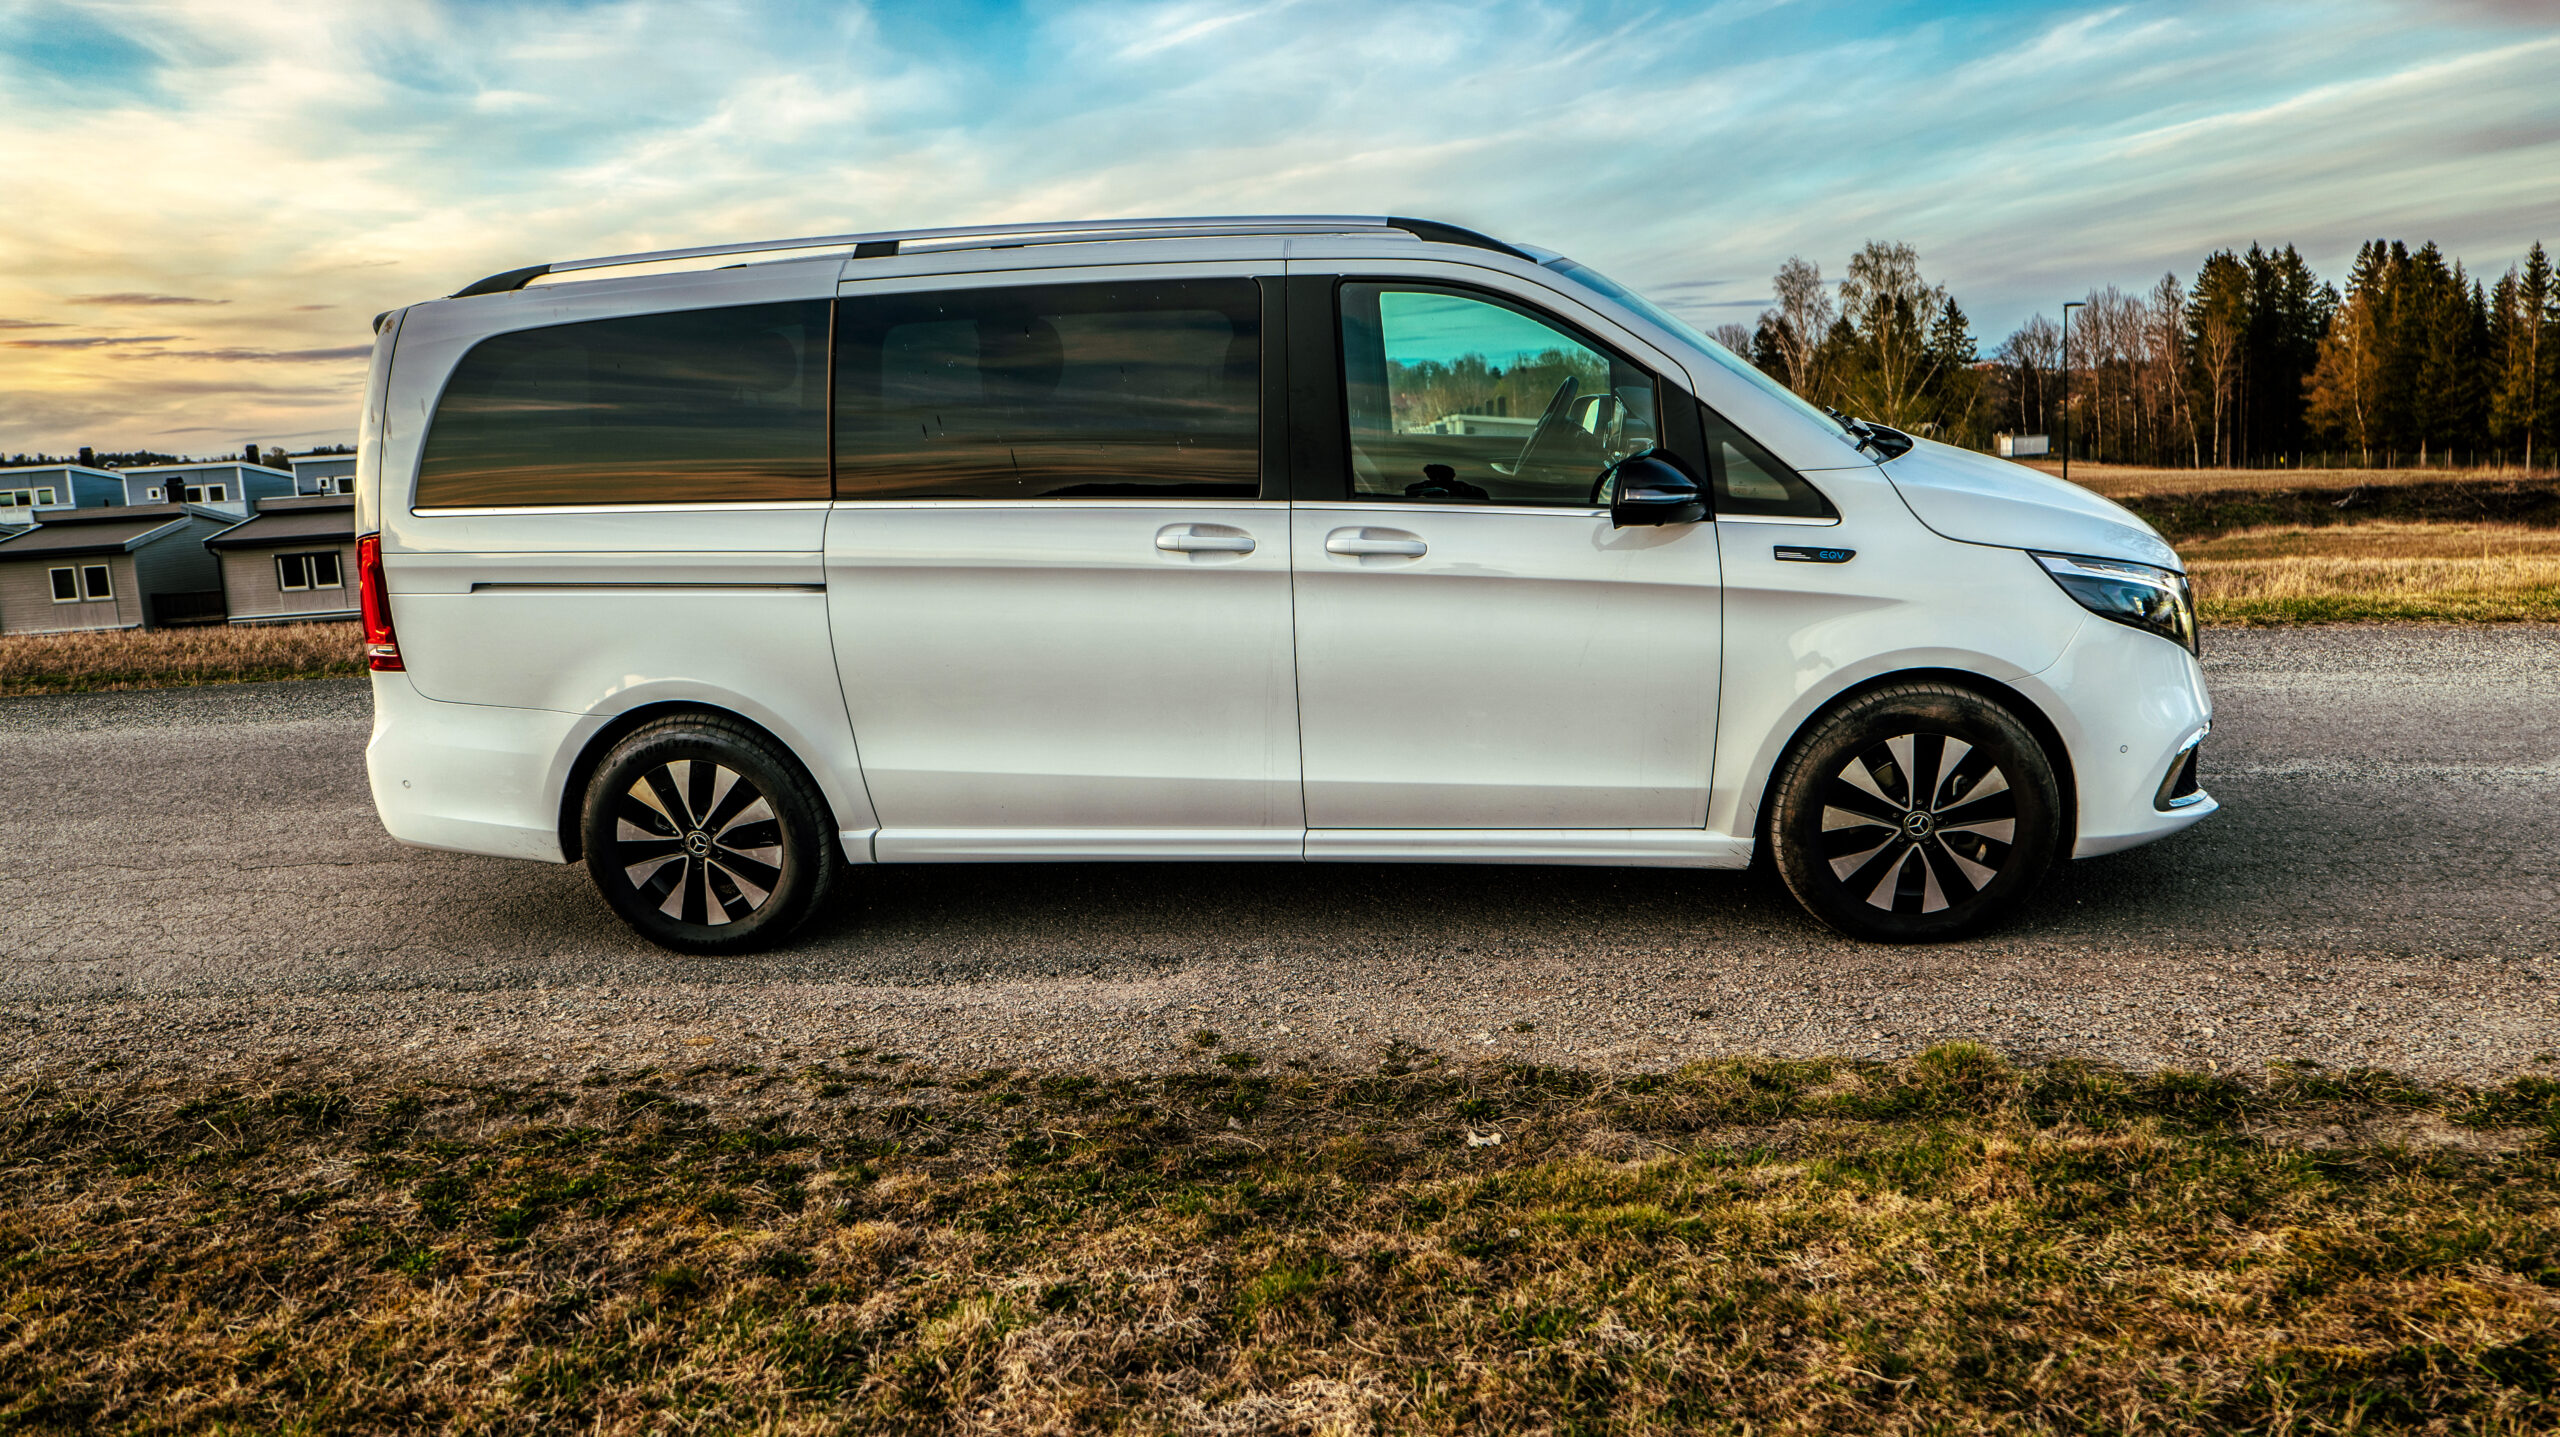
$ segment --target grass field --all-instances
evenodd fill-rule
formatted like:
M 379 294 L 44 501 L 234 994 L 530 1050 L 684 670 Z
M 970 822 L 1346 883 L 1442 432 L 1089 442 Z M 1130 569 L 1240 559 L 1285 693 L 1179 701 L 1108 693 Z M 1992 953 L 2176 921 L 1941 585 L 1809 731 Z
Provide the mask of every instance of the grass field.
M 0 635 L 0 697 L 351 675 L 364 673 L 360 626 L 349 621 L 307 624 L 199 627 L 58 634 Z
M 2351 620 L 2472 621 L 2560 620 L 2560 530 L 2505 526 L 2382 522 L 2336 527 L 2247 529 L 2180 546 L 2196 587 L 2200 617 L 2207 623 L 2257 625 Z
M 253 1089 L 87 1077 L 0 1093 L 0 1425 L 13 1431 L 896 1432 L 1792 1432 L 2541 1433 L 2560 1427 L 2560 1083 L 2528 1077 L 2492 1091 L 2424 1091 L 2384 1075 L 2281 1067 L 2264 1080 L 2007 1064 L 1960 1044 L 1896 1064 L 1732 1062 L 1619 1079 L 1544 1067 L 1456 1067 L 1396 1046 L 1372 1072 L 1273 1067 L 1200 1034 L 1194 1071 L 1154 1077 L 942 1071 L 859 1049 L 786 1071 L 727 1066 L 598 1074 L 558 1087 L 278 1066 Z
M 2436 467 L 2291 469 L 2287 468 L 2161 468 L 2074 461 L 2070 467 L 2070 481 L 2111 497 L 2312 489 L 2341 490 L 2361 487 L 2518 482 L 2560 483 L 2560 474 L 2548 469 L 2487 467 L 2455 469 Z M 2014 461 L 2058 477 L 2062 469 L 2058 460 Z

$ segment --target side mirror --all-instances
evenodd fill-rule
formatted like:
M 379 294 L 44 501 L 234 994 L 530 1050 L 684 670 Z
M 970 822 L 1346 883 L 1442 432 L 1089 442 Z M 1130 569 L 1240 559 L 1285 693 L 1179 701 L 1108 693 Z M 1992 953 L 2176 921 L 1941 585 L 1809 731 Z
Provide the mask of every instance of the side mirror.
M 1603 471 L 1594 487 L 1594 503 L 1608 503 L 1614 528 L 1697 523 L 1708 517 L 1705 495 L 1698 482 L 1657 450 L 1648 450 L 1619 461 Z

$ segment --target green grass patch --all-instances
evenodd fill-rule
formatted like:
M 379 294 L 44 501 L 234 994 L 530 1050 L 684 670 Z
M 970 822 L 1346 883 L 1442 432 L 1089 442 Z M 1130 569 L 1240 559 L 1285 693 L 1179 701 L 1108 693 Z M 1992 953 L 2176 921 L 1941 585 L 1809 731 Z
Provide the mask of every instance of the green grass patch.
M 851 1083 L 838 1071 L 621 1073 L 551 1088 L 378 1074 L 303 1075 L 262 1088 L 153 1084 L 23 1087 L 0 1098 L 0 1427 L 11 1431 L 1542 1432 L 2544 1432 L 2560 1424 L 2560 1082 L 2436 1091 L 2385 1073 L 2286 1067 L 2255 1078 L 2007 1062 L 1984 1048 L 1950 1044 L 1901 1063 L 1729 1061 L 1647 1076 L 1452 1062 L 1399 1044 L 1370 1072 L 1200 1064 L 1170 1076 L 901 1068 L 898 1083 Z

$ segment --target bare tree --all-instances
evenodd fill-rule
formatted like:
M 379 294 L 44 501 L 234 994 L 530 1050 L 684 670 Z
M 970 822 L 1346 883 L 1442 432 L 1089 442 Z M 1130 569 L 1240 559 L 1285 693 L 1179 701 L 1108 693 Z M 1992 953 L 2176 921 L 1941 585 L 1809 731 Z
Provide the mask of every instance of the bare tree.
M 1711 335 L 1718 343 L 1742 357 L 1750 358 L 1754 346 L 1752 330 L 1738 323 L 1727 322 L 1717 326 Z
M 1760 317 L 1776 335 L 1790 386 L 1805 397 L 1819 401 L 1824 396 L 1824 376 L 1818 372 L 1818 357 L 1837 317 L 1829 287 L 1824 284 L 1818 264 L 1793 255 L 1783 263 L 1772 281 L 1777 303 Z M 1749 352 L 1748 344 L 1740 352 Z
M 1911 428 L 1929 421 L 1927 392 L 1939 363 L 1926 342 L 1948 300 L 1944 288 L 1928 284 L 1920 274 L 1915 250 L 1909 244 L 1869 241 L 1851 260 L 1840 293 L 1841 310 L 1855 328 L 1863 350 L 1858 373 L 1848 377 L 1847 392 L 1861 415 L 1898 428 Z
M 2055 369 L 2059 351 L 2058 331 L 2054 323 L 2038 313 L 2005 340 L 1994 355 L 1999 362 L 2015 371 L 2012 384 L 2016 397 L 2018 430 L 2022 433 L 2049 433 L 2046 409 L 2046 376 Z

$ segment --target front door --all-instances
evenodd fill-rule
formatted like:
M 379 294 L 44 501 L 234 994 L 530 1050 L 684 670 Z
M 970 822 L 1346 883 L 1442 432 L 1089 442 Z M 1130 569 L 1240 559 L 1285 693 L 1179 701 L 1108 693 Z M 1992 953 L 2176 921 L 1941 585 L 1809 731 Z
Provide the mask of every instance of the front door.
M 879 823 L 879 859 L 1204 856 L 1296 857 L 1302 837 L 1291 629 L 1288 506 L 1261 491 L 1262 290 L 1248 277 L 1133 277 L 1025 280 L 845 298 L 837 314 L 837 495 L 826 533 L 828 607 L 845 697 Z
M 1336 286 L 1349 447 L 1338 498 L 1300 499 L 1293 516 L 1300 721 L 1310 856 L 1326 856 L 1325 837 L 1341 830 L 1701 830 L 1712 760 L 1720 646 L 1720 565 L 1712 523 L 1616 529 L 1592 491 L 1607 463 L 1654 443 L 1665 394 L 1653 377 L 1576 327 L 1519 298 L 1426 281 L 1353 279 Z

